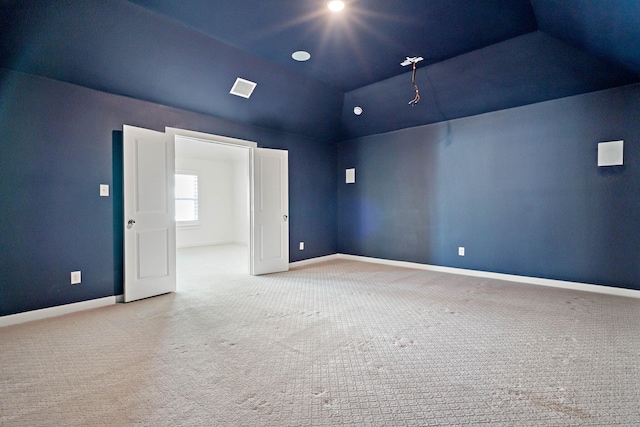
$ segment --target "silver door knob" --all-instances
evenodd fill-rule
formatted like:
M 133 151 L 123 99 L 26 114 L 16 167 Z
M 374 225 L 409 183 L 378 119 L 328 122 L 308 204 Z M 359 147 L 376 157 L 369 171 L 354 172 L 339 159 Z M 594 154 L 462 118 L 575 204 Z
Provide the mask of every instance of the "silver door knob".
M 285 214 L 284 216 L 283 214 L 283 220 L 286 222 L 288 218 L 289 217 Z
M 132 228 L 135 223 L 135 220 L 131 219 L 127 222 L 127 228 L 130 229 Z

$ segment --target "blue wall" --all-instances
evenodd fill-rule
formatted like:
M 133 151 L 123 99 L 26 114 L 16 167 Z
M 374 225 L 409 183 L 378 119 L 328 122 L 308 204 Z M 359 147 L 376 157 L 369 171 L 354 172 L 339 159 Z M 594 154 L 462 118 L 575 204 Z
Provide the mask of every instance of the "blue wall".
M 360 138 L 340 143 L 338 150 L 338 250 L 343 253 L 511 274 L 640 289 L 640 85 L 634 85 L 420 127 Z M 625 166 L 597 168 L 597 142 L 624 139 Z M 344 168 L 356 167 L 356 184 L 344 184 Z M 457 256 L 458 245 L 466 247 L 466 257 Z
M 0 69 L 0 316 L 122 293 L 120 131 L 124 123 L 162 131 L 166 125 L 257 141 L 260 147 L 289 149 L 291 262 L 338 252 L 439 265 L 640 289 L 640 113 L 640 85 L 635 85 L 343 142 L 336 146 L 333 142 L 247 125 L 24 74 Z M 625 139 L 625 166 L 597 168 L 597 142 Z M 357 184 L 344 184 L 344 168 L 356 167 Z M 83 270 L 82 286 L 68 285 L 71 270 Z M 112 198 L 99 198 L 98 187 L 101 182 L 112 185 Z M 457 257 L 457 246 L 466 246 L 466 257 Z M 298 241 L 305 241 L 305 252 L 297 251 Z
M 122 293 L 121 228 L 121 183 L 120 132 L 124 123 L 162 131 L 167 126 L 201 131 L 255 141 L 262 147 L 287 149 L 289 153 L 291 261 L 335 253 L 336 208 L 335 191 L 336 146 L 334 142 L 236 123 L 213 117 L 92 90 L 52 80 L 0 69 L 0 315 L 9 314 L 114 295 Z M 98 197 L 98 190 L 101 183 L 112 185 L 112 198 Z M 72 270 L 82 270 L 82 285 L 69 285 Z M 297 251 L 298 241 L 305 241 L 305 252 Z

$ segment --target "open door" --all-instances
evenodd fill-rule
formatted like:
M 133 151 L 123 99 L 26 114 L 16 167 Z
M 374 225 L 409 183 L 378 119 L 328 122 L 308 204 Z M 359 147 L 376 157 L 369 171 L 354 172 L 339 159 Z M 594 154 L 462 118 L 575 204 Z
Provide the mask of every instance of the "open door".
M 251 275 L 257 275 L 278 272 L 289 271 L 289 237 L 288 214 L 288 152 L 284 150 L 253 148 L 253 161 L 251 213 Z
M 173 138 L 160 132 L 124 125 L 123 130 L 124 162 L 124 218 L 125 222 L 124 239 L 124 301 L 128 302 L 161 294 L 176 291 L 176 264 L 174 183 L 175 159 L 175 148 Z

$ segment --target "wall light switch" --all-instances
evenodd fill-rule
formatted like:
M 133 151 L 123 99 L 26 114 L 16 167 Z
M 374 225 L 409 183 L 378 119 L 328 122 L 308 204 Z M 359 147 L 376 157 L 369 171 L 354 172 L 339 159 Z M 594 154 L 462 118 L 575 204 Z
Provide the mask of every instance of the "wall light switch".
M 71 273 L 71 284 L 73 285 L 82 283 L 81 282 L 81 271 L 74 271 L 72 272 Z
M 355 168 L 349 168 L 351 169 L 346 169 L 346 182 L 347 184 L 351 183 L 355 183 Z
M 465 256 L 465 248 L 463 247 L 459 247 L 458 250 L 458 255 L 461 256 Z
M 304 242 L 300 242 L 299 245 L 299 250 L 304 250 Z
M 101 197 L 105 197 L 109 196 L 109 185 L 105 184 L 100 184 L 100 195 Z

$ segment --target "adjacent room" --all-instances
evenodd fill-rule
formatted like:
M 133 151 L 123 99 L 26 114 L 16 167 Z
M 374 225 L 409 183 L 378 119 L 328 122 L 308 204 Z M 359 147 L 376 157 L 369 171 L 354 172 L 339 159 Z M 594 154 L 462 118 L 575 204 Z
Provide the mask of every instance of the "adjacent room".
M 249 150 L 218 143 L 212 143 L 192 139 L 180 138 L 175 141 L 176 154 L 175 159 L 176 236 L 177 286 L 187 287 L 195 281 L 189 279 L 193 274 L 210 276 L 219 275 L 226 271 L 249 274 L 249 189 Z
M 211 425 L 215 426 L 640 425 L 640 64 L 640 2 L 575 0 L 248 0 L 241 2 L 165 0 L 0 0 L 0 425 Z

